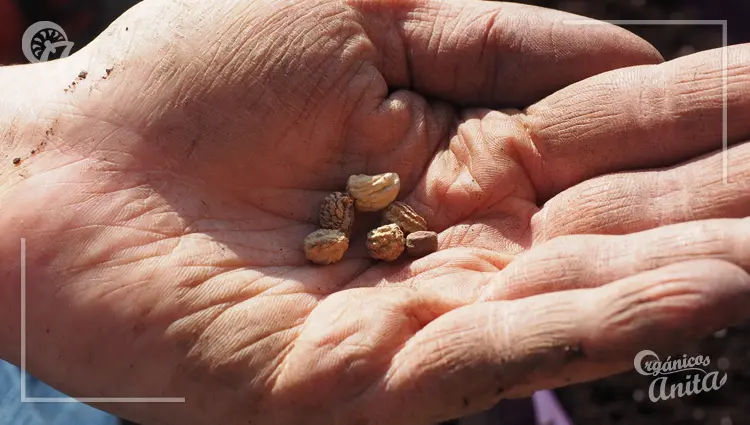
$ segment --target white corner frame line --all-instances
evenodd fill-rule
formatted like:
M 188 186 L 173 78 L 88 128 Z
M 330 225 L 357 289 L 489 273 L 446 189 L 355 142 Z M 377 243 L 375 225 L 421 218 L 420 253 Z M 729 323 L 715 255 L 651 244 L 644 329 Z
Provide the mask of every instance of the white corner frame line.
M 724 184 L 728 184 L 728 116 L 727 107 L 728 103 L 727 99 L 728 95 L 728 54 L 727 50 L 728 42 L 728 20 L 603 20 L 581 19 L 570 19 L 562 21 L 564 25 L 579 25 L 586 26 L 611 24 L 619 26 L 636 25 L 679 25 L 702 26 L 722 26 L 722 130 L 722 180 Z
M 27 331 L 26 326 L 27 322 L 26 311 L 27 294 L 26 287 L 26 239 L 21 237 L 21 330 L 21 364 L 20 399 L 21 403 L 129 403 L 185 403 L 187 398 L 179 397 L 80 397 L 76 398 L 68 397 L 31 397 L 27 396 Z

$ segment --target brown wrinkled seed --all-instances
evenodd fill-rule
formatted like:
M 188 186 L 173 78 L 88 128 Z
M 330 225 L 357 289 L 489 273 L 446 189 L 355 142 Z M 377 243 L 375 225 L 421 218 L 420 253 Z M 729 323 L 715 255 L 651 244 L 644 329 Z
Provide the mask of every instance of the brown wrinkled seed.
M 343 257 L 349 246 L 349 241 L 346 235 L 342 232 L 338 230 L 322 229 L 314 232 L 307 236 L 304 242 L 304 248 L 307 259 L 317 264 L 325 265 L 334 263 L 340 261 Z
M 384 217 L 387 222 L 396 224 L 407 234 L 415 232 L 428 230 L 427 221 L 422 217 L 412 208 L 404 202 L 397 201 L 390 204 L 384 213 Z
M 319 216 L 320 225 L 322 229 L 340 230 L 348 236 L 350 234 L 354 219 L 354 202 L 353 198 L 346 194 L 341 192 L 334 192 L 325 197 L 320 207 Z
M 406 241 L 407 254 L 413 257 L 423 257 L 437 251 L 438 247 L 438 237 L 437 233 L 429 231 L 418 231 L 408 235 Z
M 367 238 L 367 246 L 369 254 L 373 258 L 386 261 L 395 261 L 403 252 L 405 248 L 405 239 L 404 234 L 397 224 L 389 224 L 370 231 Z

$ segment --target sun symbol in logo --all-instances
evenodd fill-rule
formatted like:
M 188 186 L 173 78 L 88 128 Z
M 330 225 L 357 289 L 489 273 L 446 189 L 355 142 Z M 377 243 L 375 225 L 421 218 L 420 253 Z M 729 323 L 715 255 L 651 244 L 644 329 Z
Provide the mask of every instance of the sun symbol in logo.
M 75 43 L 68 41 L 67 36 L 62 28 L 58 25 L 52 22 L 46 21 L 40 21 L 30 26 L 25 32 L 22 39 L 22 49 L 27 59 L 33 63 L 47 61 L 56 57 L 63 58 L 69 56 L 71 50 Z M 58 53 L 58 49 L 63 51 Z

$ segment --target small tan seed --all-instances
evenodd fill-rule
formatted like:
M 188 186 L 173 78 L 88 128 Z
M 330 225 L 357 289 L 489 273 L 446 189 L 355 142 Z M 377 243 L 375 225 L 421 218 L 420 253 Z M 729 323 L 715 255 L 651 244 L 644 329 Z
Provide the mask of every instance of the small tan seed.
M 354 199 L 345 193 L 338 192 L 334 192 L 325 197 L 320 207 L 319 216 L 320 225 L 322 229 L 340 230 L 348 236 L 350 234 L 354 219 Z
M 307 236 L 304 242 L 304 248 L 307 259 L 317 264 L 325 265 L 334 263 L 340 261 L 343 257 L 349 246 L 349 241 L 346 235 L 342 232 L 338 230 L 322 229 L 314 232 Z
M 390 223 L 396 224 L 407 234 L 415 232 L 428 230 L 427 221 L 417 213 L 407 203 L 397 201 L 390 204 L 384 213 L 384 218 Z
M 373 258 L 386 261 L 395 261 L 403 252 L 405 248 L 405 240 L 404 235 L 400 228 L 395 224 L 389 224 L 370 231 L 367 238 L 367 246 L 369 254 Z
M 379 211 L 385 208 L 397 198 L 400 190 L 400 179 L 397 173 L 386 173 L 374 176 L 362 175 L 354 175 L 349 177 L 347 185 L 347 191 L 355 200 L 356 208 L 361 211 Z
M 438 247 L 438 237 L 437 233 L 429 231 L 419 231 L 410 234 L 407 236 L 406 243 L 407 253 L 413 257 L 423 257 L 437 251 Z

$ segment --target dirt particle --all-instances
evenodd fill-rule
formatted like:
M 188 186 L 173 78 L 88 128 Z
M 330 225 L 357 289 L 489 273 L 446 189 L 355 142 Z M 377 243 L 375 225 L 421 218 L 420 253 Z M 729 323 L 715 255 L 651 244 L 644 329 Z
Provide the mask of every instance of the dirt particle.
M 111 68 L 106 68 L 105 71 L 106 75 L 101 78 L 103 79 L 107 79 L 111 74 L 113 70 L 113 67 L 109 67 Z
M 21 162 L 21 158 L 17 157 L 15 158 L 14 158 L 12 162 L 13 162 L 14 165 L 19 165 Z
M 88 72 L 84 70 L 83 70 L 81 71 L 80 71 L 75 80 L 71 82 L 71 83 L 68 87 L 64 89 L 64 92 L 68 93 L 69 92 L 73 92 L 78 83 L 82 81 L 87 78 L 88 74 Z
M 32 150 L 31 151 L 31 155 L 35 155 L 37 152 L 37 151 L 38 150 L 34 149 Z
M 126 26 L 125 31 L 128 31 L 130 29 L 127 27 Z

